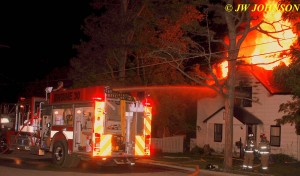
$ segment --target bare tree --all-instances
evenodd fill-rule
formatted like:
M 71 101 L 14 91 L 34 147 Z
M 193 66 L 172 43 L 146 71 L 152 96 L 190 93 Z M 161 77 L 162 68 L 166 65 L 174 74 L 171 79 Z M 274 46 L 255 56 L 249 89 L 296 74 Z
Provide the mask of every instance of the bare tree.
M 260 25 L 265 22 L 261 21 L 251 26 L 252 17 L 250 11 L 236 12 L 234 10 L 230 12 L 224 9 L 225 5 L 234 7 L 235 5 L 233 0 L 210 3 L 209 1 L 198 1 L 192 4 L 182 1 L 152 1 L 155 7 L 151 9 L 163 14 L 150 13 L 144 17 L 151 17 L 156 16 L 156 25 L 150 28 L 144 27 L 139 34 L 135 25 L 141 15 L 148 11 L 145 5 L 146 1 L 115 0 L 111 1 L 99 1 L 99 7 L 113 7 L 105 9 L 105 14 L 98 17 L 91 17 L 85 20 L 88 22 L 93 21 L 85 29 L 85 33 L 92 38 L 91 41 L 81 44 L 81 63 L 72 62 L 75 67 L 74 71 L 82 70 L 82 75 L 87 70 L 91 70 L 100 71 L 108 73 L 111 79 L 121 80 L 125 77 L 126 65 L 130 56 L 136 59 L 137 70 L 138 76 L 147 63 L 151 66 L 160 66 L 167 63 L 170 67 L 160 67 L 164 70 L 171 68 L 176 70 L 187 78 L 193 84 L 204 85 L 209 87 L 224 97 L 225 101 L 225 153 L 224 160 L 225 170 L 232 169 L 233 127 L 233 110 L 235 94 L 236 68 L 239 52 L 242 44 L 250 31 L 257 30 L 275 38 L 277 38 L 271 34 L 277 31 L 267 31 Z M 227 79 L 221 79 L 215 70 L 216 64 L 224 61 L 228 61 L 228 74 Z M 178 19 L 165 14 L 173 10 L 165 7 L 177 6 L 176 10 L 174 14 L 178 13 L 178 9 L 187 10 Z M 100 77 L 95 74 L 90 74 L 90 82 L 97 83 Z M 133 40 L 141 43 L 138 49 L 134 50 Z M 86 58 L 96 58 L 91 61 L 89 66 L 85 66 Z M 196 6 L 199 7 L 204 15 L 204 20 L 202 15 L 197 11 Z M 145 43 L 150 43 L 150 46 L 145 47 Z M 223 31 L 215 30 L 221 27 Z M 106 67 L 97 67 L 102 64 Z M 142 43 L 139 39 L 145 39 Z M 223 41 L 226 36 L 227 42 Z M 243 2 L 250 3 L 250 0 Z M 272 22 L 267 25 L 274 25 Z
M 93 0 L 92 7 L 96 9 L 97 13 L 91 15 L 85 19 L 85 24 L 83 27 L 83 31 L 87 38 L 86 40 L 75 46 L 78 52 L 77 57 L 71 59 L 71 68 L 70 77 L 76 80 L 76 86 L 81 85 L 87 85 L 96 84 L 103 80 L 107 80 L 107 82 L 113 82 L 123 84 L 126 77 L 126 65 L 132 52 L 134 46 L 132 45 L 134 36 L 137 29 L 136 24 L 140 20 L 140 16 L 145 8 L 146 1 L 128 0 L 119 0 L 105 1 Z
M 264 28 L 263 25 L 275 26 L 273 25 L 279 21 L 271 22 L 266 22 L 261 19 L 256 18 L 258 22 L 254 25 L 250 24 L 255 18 L 249 11 L 238 12 L 225 10 L 225 5 L 235 8 L 235 4 L 233 0 L 223 1 L 217 3 L 202 2 L 197 6 L 202 7 L 205 16 L 204 25 L 195 25 L 190 29 L 188 37 L 189 37 L 189 49 L 187 53 L 181 51 L 183 50 L 172 43 L 165 43 L 165 45 L 158 50 L 149 53 L 149 57 L 160 58 L 176 69 L 185 76 L 197 84 L 207 86 L 214 90 L 225 98 L 225 139 L 224 162 L 225 171 L 228 171 L 232 169 L 232 164 L 233 132 L 233 112 L 235 95 L 236 77 L 236 68 L 240 49 L 243 42 L 251 31 L 256 30 L 273 38 L 279 40 L 281 39 L 272 34 L 274 34 L 289 29 L 289 27 L 284 27 L 280 30 L 273 28 L 273 31 L 269 31 Z M 226 79 L 221 79 L 215 71 L 215 64 L 226 60 L 228 63 L 228 74 Z M 185 66 L 184 68 L 184 63 L 192 59 L 197 59 L 206 66 L 206 70 L 201 71 L 199 66 L 195 65 L 194 70 L 188 72 Z M 223 31 L 226 31 L 226 35 L 217 35 L 222 31 L 212 30 L 212 20 L 215 24 L 223 25 Z M 223 51 L 213 50 L 215 44 L 224 46 Z M 206 37 L 206 42 L 195 40 L 196 36 Z M 227 36 L 228 41 L 223 40 Z M 250 3 L 250 1 L 246 1 L 243 3 Z M 209 17 L 213 13 L 213 17 Z

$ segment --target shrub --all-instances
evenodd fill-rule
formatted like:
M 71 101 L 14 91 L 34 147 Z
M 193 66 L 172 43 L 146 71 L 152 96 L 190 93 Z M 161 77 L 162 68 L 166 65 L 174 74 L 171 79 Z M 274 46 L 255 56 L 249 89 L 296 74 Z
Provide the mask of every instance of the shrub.
M 295 162 L 298 161 L 294 158 L 288 155 L 284 154 L 271 154 L 270 157 L 270 162 L 275 163 L 282 163 L 291 162 Z
M 203 148 L 199 147 L 200 146 L 195 146 L 195 147 L 191 149 L 190 153 L 193 154 L 195 154 L 202 155 L 204 152 Z

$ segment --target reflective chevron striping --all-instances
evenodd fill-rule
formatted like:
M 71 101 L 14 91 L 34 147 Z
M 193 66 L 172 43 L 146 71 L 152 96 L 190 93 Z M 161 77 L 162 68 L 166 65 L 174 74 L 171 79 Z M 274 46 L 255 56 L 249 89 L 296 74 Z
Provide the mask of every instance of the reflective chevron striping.
M 145 134 L 151 134 L 151 124 L 149 123 L 152 123 L 148 121 L 150 120 L 145 119 Z
M 136 136 L 135 139 L 135 155 L 141 156 L 144 155 L 145 143 L 144 137 L 142 136 Z
M 145 137 L 147 136 L 151 136 L 151 125 L 152 115 L 151 110 L 152 112 L 152 107 L 149 107 L 145 106 L 144 109 L 144 132 L 143 136 L 136 136 L 135 139 L 135 155 L 139 156 L 150 155 L 150 150 L 149 150 L 151 139 L 147 139 L 148 143 L 146 145 L 146 141 Z
M 152 112 L 152 107 L 150 107 L 146 106 L 145 109 L 144 127 L 144 138 L 145 136 L 144 143 L 144 155 L 148 155 L 149 157 L 150 153 L 151 139 L 151 128 Z
M 101 143 L 104 138 L 102 135 L 104 131 L 104 126 L 103 128 L 104 122 L 104 112 L 105 102 L 103 102 L 95 101 L 95 107 L 94 114 L 95 118 L 94 122 L 93 137 L 93 156 L 99 156 L 101 151 L 102 154 L 105 151 L 102 151 L 101 147 Z
M 112 147 L 111 138 L 112 140 L 112 135 L 108 134 L 110 135 L 103 135 L 101 136 L 100 149 L 99 155 L 102 156 L 109 156 L 111 155 Z
M 151 127 L 152 113 L 151 114 L 152 107 L 149 107 L 145 106 L 145 115 L 144 124 L 144 128 L 145 134 L 143 135 L 151 135 Z
M 95 102 L 95 117 L 94 128 L 94 132 L 97 133 L 103 134 L 104 130 L 103 126 L 104 124 L 104 109 L 105 103 L 103 102 Z

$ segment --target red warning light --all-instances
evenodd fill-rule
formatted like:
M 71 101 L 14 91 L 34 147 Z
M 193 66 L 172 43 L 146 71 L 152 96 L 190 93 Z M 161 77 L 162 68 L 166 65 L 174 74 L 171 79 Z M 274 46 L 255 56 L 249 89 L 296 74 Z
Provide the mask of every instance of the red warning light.
M 98 101 L 102 101 L 102 98 L 100 97 L 96 97 L 94 98 L 93 99 L 93 100 Z
M 149 98 L 145 98 L 142 102 L 143 105 L 146 106 L 152 106 L 153 105 L 153 101 Z

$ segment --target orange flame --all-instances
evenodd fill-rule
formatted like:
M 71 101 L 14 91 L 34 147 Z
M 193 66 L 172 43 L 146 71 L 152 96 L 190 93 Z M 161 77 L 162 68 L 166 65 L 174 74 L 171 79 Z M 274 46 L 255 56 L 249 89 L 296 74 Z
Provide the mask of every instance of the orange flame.
M 289 48 L 296 40 L 297 36 L 291 28 L 292 24 L 290 22 L 282 20 L 282 11 L 276 10 L 267 10 L 269 11 L 257 12 L 253 12 L 252 16 L 258 15 L 262 19 L 267 23 L 262 24 L 261 27 L 264 30 L 272 33 L 268 33 L 273 36 L 273 38 L 267 35 L 257 31 L 253 31 L 248 34 L 245 40 L 242 44 L 239 54 L 239 58 L 243 59 L 248 63 L 256 65 L 263 68 L 267 70 L 271 70 L 277 66 L 281 63 L 290 64 L 290 57 L 281 53 L 288 53 Z M 227 77 L 228 71 L 228 61 L 223 61 L 219 66 L 221 74 L 217 74 L 220 79 Z M 278 5 L 278 2 L 271 0 L 267 0 L 264 5 Z M 257 20 L 252 22 L 252 25 L 257 25 Z M 224 39 L 227 44 L 229 42 L 227 38 Z
M 222 78 L 223 78 L 227 77 L 228 73 L 228 62 L 226 61 L 222 62 L 220 65 L 221 69 L 221 73 L 222 75 L 221 74 Z
M 261 28 L 266 31 L 270 31 L 275 33 L 270 33 L 274 38 L 258 32 L 255 39 L 255 48 L 252 54 L 249 62 L 252 64 L 255 64 L 268 70 L 272 70 L 276 66 L 283 62 L 287 65 L 291 64 L 290 63 L 290 58 L 286 56 L 280 56 L 280 53 L 284 52 L 289 50 L 290 46 L 293 44 L 296 39 L 296 33 L 295 35 L 290 27 L 292 26 L 290 22 L 284 21 L 282 19 L 282 11 L 271 10 L 267 11 L 263 14 L 263 18 L 268 24 L 265 23 L 261 25 Z M 265 4 L 278 4 L 274 1 L 270 0 Z

